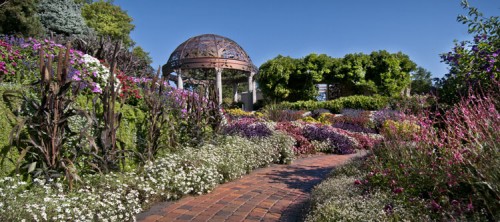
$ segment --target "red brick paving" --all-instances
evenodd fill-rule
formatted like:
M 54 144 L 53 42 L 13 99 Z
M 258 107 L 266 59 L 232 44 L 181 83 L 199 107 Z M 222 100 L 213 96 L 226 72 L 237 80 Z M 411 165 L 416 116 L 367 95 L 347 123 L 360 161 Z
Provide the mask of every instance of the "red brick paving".
M 317 184 L 323 180 L 334 167 L 340 165 L 355 156 L 363 155 L 364 153 L 347 155 L 320 155 L 296 160 L 290 165 L 274 165 L 270 167 L 256 170 L 249 174 L 237 180 L 220 185 L 210 193 L 200 196 L 189 196 L 176 201 L 164 202 L 157 204 L 147 211 L 137 215 L 137 220 L 145 222 L 166 221 L 289 221 L 300 221 L 307 211 L 310 191 Z

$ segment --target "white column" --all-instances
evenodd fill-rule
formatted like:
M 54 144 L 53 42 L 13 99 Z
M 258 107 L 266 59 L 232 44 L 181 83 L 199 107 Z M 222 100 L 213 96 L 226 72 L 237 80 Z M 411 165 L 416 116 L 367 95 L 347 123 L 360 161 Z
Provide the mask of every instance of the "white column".
M 248 78 L 248 94 L 247 107 L 247 111 L 253 111 L 253 100 L 254 84 L 253 77 L 255 73 L 251 72 Z
M 216 68 L 216 86 L 218 95 L 218 104 L 221 105 L 222 103 L 222 76 L 221 78 L 223 68 Z
M 233 102 L 236 102 L 234 103 L 238 102 L 238 83 L 233 83 Z
M 253 84 L 252 85 L 253 89 L 252 94 L 253 99 L 253 103 L 256 103 L 257 101 L 257 93 L 256 86 L 256 82 L 257 81 L 253 80 Z
M 182 73 L 181 69 L 177 69 L 179 70 L 176 70 L 177 76 L 177 88 L 179 89 L 183 89 L 183 83 L 182 76 L 181 71 Z

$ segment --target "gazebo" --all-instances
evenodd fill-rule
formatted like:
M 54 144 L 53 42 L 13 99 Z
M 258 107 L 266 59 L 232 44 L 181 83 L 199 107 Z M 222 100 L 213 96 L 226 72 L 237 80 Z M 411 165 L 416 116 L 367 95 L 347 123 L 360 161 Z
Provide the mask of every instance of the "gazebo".
M 217 92 L 218 103 L 222 105 L 222 89 L 223 85 L 233 85 L 233 99 L 236 103 L 238 96 L 237 87 L 239 83 L 248 81 L 248 99 L 244 102 L 246 110 L 252 110 L 256 99 L 255 77 L 258 70 L 251 60 L 247 53 L 234 41 L 228 38 L 218 35 L 212 34 L 204 34 L 198 36 L 192 37 L 181 44 L 172 52 L 168 61 L 162 68 L 163 74 L 169 75 L 169 79 L 177 83 L 177 88 L 184 89 L 184 80 L 195 85 L 202 85 L 207 86 L 211 82 L 208 74 L 213 73 L 211 70 L 215 70 L 215 85 Z M 232 70 L 232 72 L 225 72 L 225 76 L 222 76 L 224 70 Z M 171 75 L 174 71 L 177 75 Z

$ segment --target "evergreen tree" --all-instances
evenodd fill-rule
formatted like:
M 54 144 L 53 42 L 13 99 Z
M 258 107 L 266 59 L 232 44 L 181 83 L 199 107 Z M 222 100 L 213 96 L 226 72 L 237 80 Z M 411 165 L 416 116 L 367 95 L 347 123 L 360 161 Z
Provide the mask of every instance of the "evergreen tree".
M 81 14 L 81 4 L 77 4 L 74 0 L 41 0 L 38 6 L 38 11 L 41 23 L 42 23 L 48 33 L 52 32 L 56 34 L 73 35 L 88 35 L 91 31 L 88 26 L 85 25 L 85 22 Z

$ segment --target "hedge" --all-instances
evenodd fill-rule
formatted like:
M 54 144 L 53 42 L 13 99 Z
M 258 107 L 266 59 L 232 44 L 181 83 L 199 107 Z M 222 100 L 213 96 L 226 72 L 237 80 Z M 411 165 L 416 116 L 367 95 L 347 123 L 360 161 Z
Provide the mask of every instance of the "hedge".
M 387 106 L 389 99 L 386 97 L 375 95 L 377 96 L 373 96 L 353 95 L 355 96 L 342 97 L 334 100 L 324 101 L 306 101 L 288 102 L 284 102 L 280 104 L 282 108 L 286 109 L 299 110 L 306 110 L 327 109 L 334 113 L 340 113 L 342 109 L 348 108 L 352 109 L 373 110 L 378 110 L 383 108 Z

